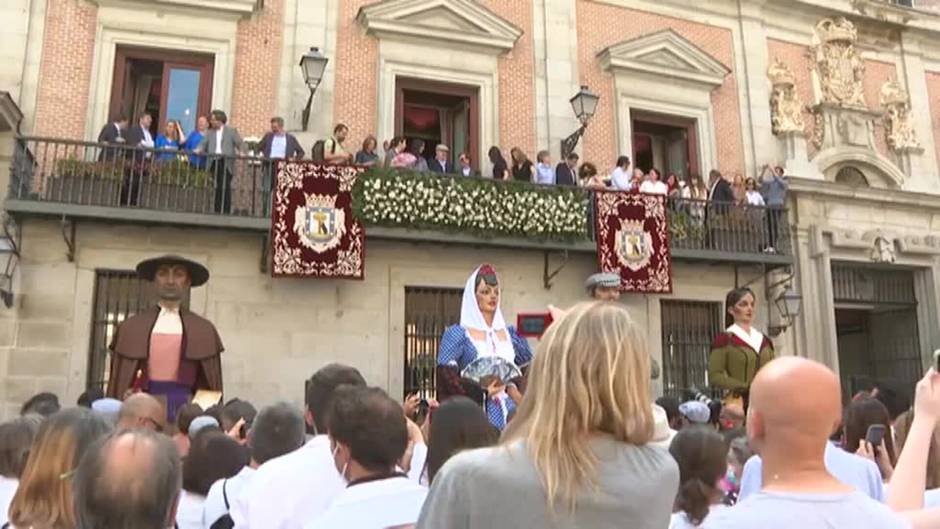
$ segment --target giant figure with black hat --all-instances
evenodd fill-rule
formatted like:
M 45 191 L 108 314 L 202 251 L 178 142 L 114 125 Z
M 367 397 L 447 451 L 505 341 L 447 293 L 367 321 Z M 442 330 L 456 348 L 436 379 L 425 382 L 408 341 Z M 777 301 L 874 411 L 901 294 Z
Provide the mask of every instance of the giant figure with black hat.
M 190 399 L 197 389 L 222 391 L 221 353 L 224 349 L 218 333 L 210 321 L 180 306 L 189 287 L 199 287 L 209 280 L 209 271 L 199 263 L 174 255 L 168 255 L 142 261 L 136 268 L 139 277 L 153 283 L 159 299 L 156 306 L 129 317 L 119 326 L 111 344 L 112 358 L 107 396 L 120 399 L 130 390 L 140 390 L 166 398 L 169 419 L 173 420 L 176 410 Z

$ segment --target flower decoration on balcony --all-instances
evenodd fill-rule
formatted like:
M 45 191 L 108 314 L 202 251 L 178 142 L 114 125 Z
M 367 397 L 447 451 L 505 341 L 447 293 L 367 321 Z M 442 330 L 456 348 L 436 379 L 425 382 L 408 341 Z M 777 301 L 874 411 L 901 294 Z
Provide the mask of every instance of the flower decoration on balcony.
M 587 194 L 579 188 L 531 185 L 523 183 L 494 181 L 490 179 L 435 175 L 393 170 L 372 169 L 360 176 L 353 190 L 353 209 L 356 215 L 367 224 L 468 233 L 487 238 L 506 236 L 569 241 L 588 238 L 587 210 L 588 200 Z

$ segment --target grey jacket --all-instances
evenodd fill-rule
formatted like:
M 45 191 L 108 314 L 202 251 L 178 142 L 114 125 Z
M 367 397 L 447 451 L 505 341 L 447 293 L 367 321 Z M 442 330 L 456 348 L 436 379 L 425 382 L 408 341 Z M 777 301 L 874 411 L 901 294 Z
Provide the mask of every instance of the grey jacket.
M 781 206 L 785 205 L 787 192 L 789 186 L 788 179 L 785 175 L 781 177 L 774 172 L 770 170 L 770 178 L 766 178 L 766 173 L 760 177 L 761 187 L 760 191 L 764 198 L 765 202 L 768 206 Z
M 227 125 L 222 128 L 221 149 L 221 154 L 228 156 L 234 156 L 245 150 L 245 144 L 237 129 Z M 219 132 L 218 129 L 210 129 L 206 133 L 198 147 L 200 151 L 210 156 L 215 155 L 216 139 Z

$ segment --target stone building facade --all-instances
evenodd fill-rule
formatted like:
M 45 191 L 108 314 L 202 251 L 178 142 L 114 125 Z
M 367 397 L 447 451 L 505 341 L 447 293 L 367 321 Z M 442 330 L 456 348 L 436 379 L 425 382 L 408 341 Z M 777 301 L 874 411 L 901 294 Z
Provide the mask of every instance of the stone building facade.
M 791 255 L 677 252 L 672 295 L 626 295 L 624 301 L 646 328 L 653 356 L 669 364 L 682 326 L 667 322 L 688 310 L 713 320 L 728 289 L 749 283 L 758 293 L 762 326 L 788 327 L 774 339 L 780 352 L 821 359 L 846 374 L 910 379 L 940 342 L 940 8 L 935 0 L 915 0 L 912 8 L 878 0 L 389 0 L 7 0 L 1 9 L 9 23 L 0 32 L 0 90 L 8 93 L 0 135 L 0 167 L 14 157 L 14 135 L 91 141 L 113 113 L 150 110 L 163 119 L 173 116 L 174 69 L 199 71 L 184 118 L 221 107 L 246 137 L 264 134 L 271 116 L 281 115 L 306 148 L 340 121 L 349 125 L 353 150 L 371 133 L 381 141 L 409 131 L 468 152 L 476 168 L 489 175 L 488 147 L 520 148 L 531 156 L 545 148 L 558 160 L 560 142 L 580 126 L 567 100 L 585 85 L 601 98 L 578 148 L 582 158 L 607 171 L 619 154 L 687 176 L 716 170 L 756 177 L 765 163 L 780 162 L 793 179 L 788 204 L 794 247 Z M 301 382 L 318 366 L 335 359 L 362 367 L 368 380 L 398 394 L 408 389 L 404 350 L 425 339 L 408 318 L 409 295 L 459 288 L 477 263 L 491 260 L 504 275 L 506 315 L 543 310 L 545 303 L 568 304 L 582 298 L 581 283 L 597 266 L 590 244 L 550 244 L 524 240 L 493 240 L 381 229 L 371 230 L 365 282 L 273 280 L 258 267 L 265 258 L 265 219 L 227 219 L 34 203 L 18 199 L 6 201 L 20 251 L 12 307 L 0 312 L 0 398 L 8 414 L 31 393 L 47 388 L 71 399 L 94 379 L 90 349 L 98 348 L 100 283 L 108 271 L 128 271 L 142 257 L 173 250 L 204 262 L 214 275 L 207 288 L 192 290 L 190 305 L 216 322 L 226 344 L 224 376 L 231 393 L 257 400 L 300 399 Z M 301 116 L 309 93 L 297 63 L 309 47 L 317 47 L 330 59 L 314 99 L 308 131 L 302 131 Z M 802 297 L 802 311 L 790 326 L 774 302 L 788 286 Z

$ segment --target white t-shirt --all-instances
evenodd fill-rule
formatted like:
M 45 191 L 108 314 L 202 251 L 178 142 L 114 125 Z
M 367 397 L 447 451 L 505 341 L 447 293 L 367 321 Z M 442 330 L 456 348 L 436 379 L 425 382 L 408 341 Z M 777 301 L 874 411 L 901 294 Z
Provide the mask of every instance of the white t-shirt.
M 350 486 L 341 492 L 330 506 L 323 514 L 306 525 L 306 529 L 336 528 L 341 529 L 378 529 L 413 524 L 417 521 L 429 490 L 404 477 L 394 477 Z
M 176 517 L 177 529 L 203 529 L 203 509 L 206 497 L 183 490 L 181 494 Z
M 702 526 L 706 529 L 829 529 L 840 528 L 863 529 L 908 529 L 909 524 L 886 506 L 857 491 L 846 493 L 790 493 L 761 491 L 733 507 L 706 517 Z
M 612 187 L 617 190 L 628 191 L 633 188 L 631 175 L 628 171 L 623 169 L 620 167 L 616 167 L 611 174 L 611 179 Z
M 302 529 L 306 523 L 322 514 L 330 504 L 345 488 L 346 484 L 336 469 L 327 435 L 318 435 L 297 450 L 266 462 L 255 472 L 250 482 L 239 494 L 230 511 L 236 529 Z
M 651 194 L 668 195 L 668 185 L 661 181 L 645 180 L 641 185 L 639 191 L 642 193 Z
M 18 487 L 18 481 L 17 479 L 0 476 L 0 526 L 8 522 L 8 513 L 10 505 Z
M 239 473 L 231 478 L 219 480 L 213 484 L 206 496 L 203 513 L 203 520 L 202 524 L 205 529 L 209 529 L 213 523 L 224 515 L 228 513 L 235 499 L 250 481 L 256 470 L 246 465 Z M 228 507 L 226 507 L 226 496 L 228 499 Z
M 746 193 L 747 204 L 754 206 L 764 206 L 765 202 L 763 196 L 757 191 L 751 190 Z
M 727 508 L 727 506 L 720 504 L 716 504 L 709 507 L 709 512 L 702 525 L 693 525 L 685 512 L 677 512 L 672 514 L 670 521 L 669 529 L 697 529 L 701 527 L 708 518 L 713 514 Z

